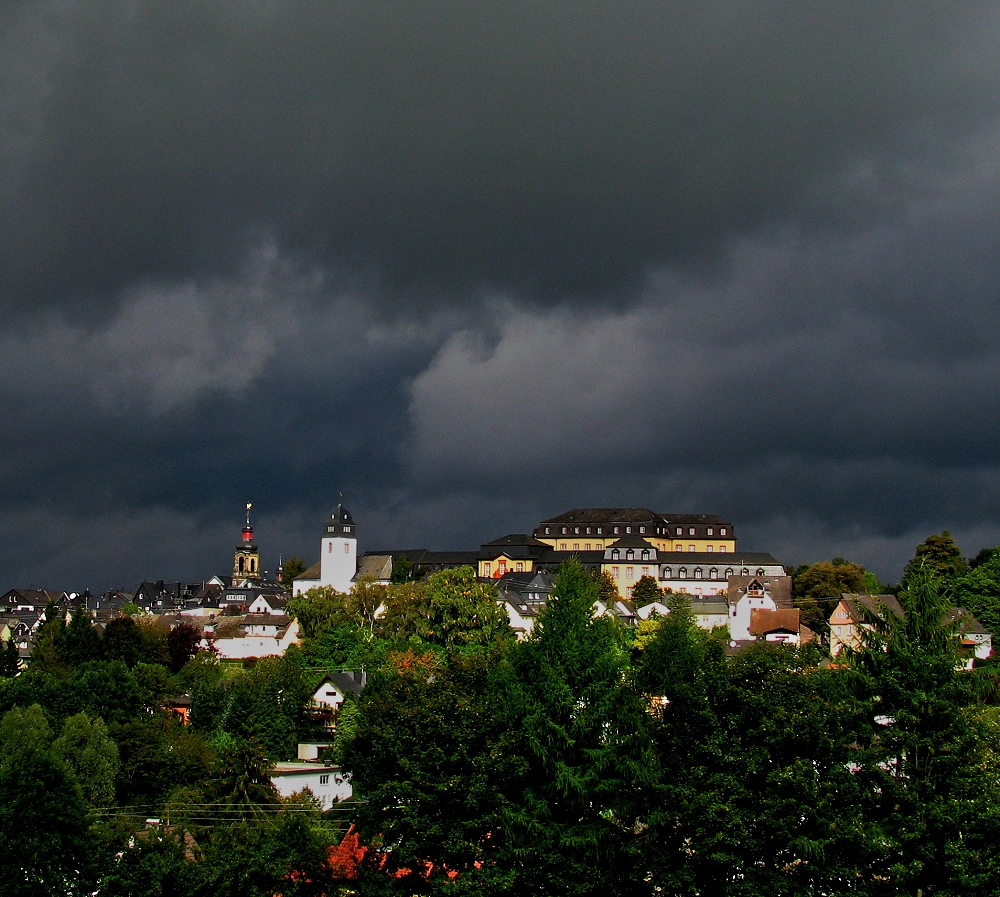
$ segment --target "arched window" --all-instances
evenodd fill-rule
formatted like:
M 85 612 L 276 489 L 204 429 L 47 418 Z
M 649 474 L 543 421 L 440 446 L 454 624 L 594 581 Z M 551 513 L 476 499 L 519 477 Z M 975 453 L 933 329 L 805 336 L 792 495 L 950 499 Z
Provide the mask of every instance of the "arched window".
M 662 567 L 661 579 L 668 580 L 672 578 L 672 567 Z
M 634 558 L 634 552 L 631 548 L 626 551 L 626 559 L 629 560 L 633 560 Z
M 733 569 L 731 568 L 727 568 L 725 572 L 725 575 L 727 579 L 733 576 Z
M 678 579 L 687 579 L 687 569 L 684 567 L 680 567 L 678 573 Z
M 250 572 L 256 572 L 256 563 L 255 559 L 251 558 L 250 561 Z
M 698 567 L 700 568 L 695 568 L 694 573 L 694 578 L 697 579 L 701 579 L 702 577 L 702 568 Z
M 238 568 L 240 572 L 244 572 L 245 566 L 245 558 L 242 556 L 240 556 L 238 562 Z
M 617 549 L 612 549 L 611 556 L 613 561 L 614 560 L 618 560 L 620 556 L 619 550 Z
M 641 558 L 644 562 L 645 561 L 649 560 L 649 553 L 648 549 L 643 549 L 641 553 Z
M 743 569 L 742 567 L 742 575 L 745 576 L 749 575 L 748 568 L 744 567 Z
M 710 572 L 710 579 L 714 580 L 718 579 L 718 572 L 717 568 L 712 568 Z
M 761 568 L 757 568 L 756 573 L 757 576 L 763 576 L 765 571 Z

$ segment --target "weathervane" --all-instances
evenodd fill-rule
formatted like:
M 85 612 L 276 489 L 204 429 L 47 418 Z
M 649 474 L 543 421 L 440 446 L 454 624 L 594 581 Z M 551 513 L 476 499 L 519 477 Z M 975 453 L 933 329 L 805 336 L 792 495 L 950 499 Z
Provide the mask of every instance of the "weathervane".
M 250 524 L 250 513 L 252 506 L 252 502 L 246 502 L 246 524 L 249 528 Z

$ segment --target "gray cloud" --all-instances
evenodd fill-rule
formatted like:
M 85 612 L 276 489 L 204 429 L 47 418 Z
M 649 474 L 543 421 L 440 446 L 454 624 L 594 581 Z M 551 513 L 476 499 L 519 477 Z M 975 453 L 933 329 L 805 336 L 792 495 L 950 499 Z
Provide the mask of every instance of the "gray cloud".
M 316 521 L 343 490 L 371 548 L 400 543 L 468 547 L 574 505 L 627 503 L 732 516 L 746 546 L 771 550 L 790 562 L 846 553 L 893 577 L 923 534 L 949 525 L 970 553 L 999 538 L 998 495 L 998 211 L 997 10 L 989 3 L 842 4 L 794 9 L 779 3 L 306 3 L 94 2 L 9 2 L 0 11 L 0 358 L 0 406 L 8 435 L 0 444 L 5 584 L 93 585 L 141 575 L 194 578 L 225 566 L 243 501 L 254 500 L 273 551 L 311 555 Z

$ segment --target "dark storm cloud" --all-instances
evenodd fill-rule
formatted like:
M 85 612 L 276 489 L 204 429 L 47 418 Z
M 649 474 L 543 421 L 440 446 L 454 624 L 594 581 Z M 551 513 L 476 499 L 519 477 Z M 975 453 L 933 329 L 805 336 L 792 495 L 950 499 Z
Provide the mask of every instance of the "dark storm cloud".
M 391 305 L 418 303 L 441 290 L 508 289 L 544 300 L 629 290 L 651 265 L 708 257 L 735 234 L 779 221 L 812 196 L 809 214 L 837 218 L 839 203 L 871 203 L 874 214 L 890 196 L 867 197 L 839 178 L 865 160 L 891 178 L 903 162 L 894 141 L 920 142 L 922 152 L 941 152 L 941 140 L 969 130 L 993 95 L 988 5 L 843 3 L 792 8 L 782 3 L 299 3 L 23 3 L 7 10 L 3 46 L 6 193 L 2 266 L 5 303 L 73 303 L 81 310 L 112 299 L 136 278 L 226 274 L 262 234 L 276 240 L 285 252 L 320 261 L 343 277 L 359 271 L 376 278 Z
M 405 544 L 466 548 L 575 505 L 633 505 L 731 516 L 745 548 L 770 550 L 789 563 L 846 554 L 893 578 L 920 537 L 949 525 L 969 552 L 1000 540 L 1000 422 L 997 418 L 1000 212 L 997 16 L 992 4 L 564 3 L 52 2 L 7 3 L 0 11 L 0 358 L 1 585 L 125 586 L 141 576 L 196 579 L 225 570 L 245 500 L 252 500 L 268 567 L 279 552 L 314 558 L 317 522 L 342 490 L 361 527 L 363 549 Z

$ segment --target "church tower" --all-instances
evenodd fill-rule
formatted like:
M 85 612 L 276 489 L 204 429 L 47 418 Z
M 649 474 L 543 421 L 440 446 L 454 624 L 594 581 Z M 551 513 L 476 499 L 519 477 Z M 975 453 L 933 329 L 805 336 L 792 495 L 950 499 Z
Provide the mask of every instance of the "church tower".
M 352 580 L 357 571 L 357 537 L 355 525 L 349 511 L 339 504 L 325 522 L 321 543 L 320 577 L 319 585 L 330 586 L 341 592 L 349 592 L 352 585 Z
M 232 578 L 235 582 L 247 579 L 255 580 L 260 579 L 261 574 L 260 567 L 260 557 L 258 547 L 253 541 L 253 528 L 250 521 L 251 502 L 246 504 L 246 522 L 242 532 L 242 539 L 235 552 Z

